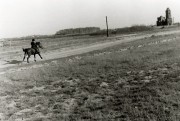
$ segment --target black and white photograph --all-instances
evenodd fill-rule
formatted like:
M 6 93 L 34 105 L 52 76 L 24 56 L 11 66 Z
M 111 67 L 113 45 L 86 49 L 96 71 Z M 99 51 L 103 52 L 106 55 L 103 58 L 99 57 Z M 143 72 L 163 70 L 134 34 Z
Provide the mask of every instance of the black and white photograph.
M 180 0 L 0 0 L 0 121 L 180 121 Z

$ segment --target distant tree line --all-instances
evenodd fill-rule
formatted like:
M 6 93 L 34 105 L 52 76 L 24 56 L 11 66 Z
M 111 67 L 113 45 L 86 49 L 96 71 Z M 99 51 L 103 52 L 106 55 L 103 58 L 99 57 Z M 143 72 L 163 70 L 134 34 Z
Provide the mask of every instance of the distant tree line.
M 134 25 L 130 27 L 119 28 L 113 29 L 109 29 L 109 34 L 126 34 L 140 32 L 146 31 L 150 31 L 154 29 L 154 28 L 150 26 L 140 25 Z M 97 32 L 95 32 L 89 35 L 106 35 L 106 30 L 104 29 L 105 30 L 101 30 Z
M 127 33 L 136 32 L 149 31 L 153 30 L 153 28 L 149 26 L 141 25 L 134 25 L 130 27 L 119 28 L 115 29 L 116 30 L 112 32 L 116 34 L 117 32 L 118 34 L 121 33 Z
M 74 28 L 61 30 L 56 32 L 56 35 L 69 35 L 82 34 L 87 34 L 94 33 L 100 31 L 100 28 L 98 27 L 87 27 L 83 28 Z

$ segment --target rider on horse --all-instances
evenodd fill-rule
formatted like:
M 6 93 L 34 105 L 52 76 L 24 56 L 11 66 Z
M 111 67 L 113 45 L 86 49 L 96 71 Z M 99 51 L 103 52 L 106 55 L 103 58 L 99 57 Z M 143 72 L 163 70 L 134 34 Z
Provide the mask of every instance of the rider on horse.
M 23 62 L 27 55 L 28 57 L 27 56 L 27 61 L 29 64 L 29 59 L 31 55 L 34 55 L 34 60 L 35 62 L 36 60 L 36 56 L 35 56 L 37 53 L 39 55 L 41 59 L 43 59 L 40 53 L 39 47 L 40 48 L 44 49 L 43 48 L 43 47 L 40 42 L 35 42 L 35 39 L 32 39 L 31 46 L 31 48 L 22 48 L 24 52 L 24 55 Z
M 32 47 L 34 49 L 36 53 L 40 53 L 40 52 L 35 41 L 35 39 L 32 39 L 31 45 L 31 49 Z

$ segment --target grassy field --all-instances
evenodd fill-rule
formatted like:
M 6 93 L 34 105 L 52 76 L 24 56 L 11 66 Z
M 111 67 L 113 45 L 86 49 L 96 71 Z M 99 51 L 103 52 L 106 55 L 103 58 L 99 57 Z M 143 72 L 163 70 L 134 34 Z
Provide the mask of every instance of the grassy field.
M 126 43 L 101 50 L 95 51 L 85 54 L 61 59 L 42 62 L 43 65 L 38 68 L 6 73 L 6 76 L 9 78 L 8 83 L 4 87 L 5 91 L 0 93 L 1 96 L 0 115 L 4 120 L 11 121 L 17 121 L 21 120 L 30 121 L 87 121 L 144 121 L 176 121 L 180 120 L 180 69 L 180 58 L 179 54 L 180 50 L 180 34 L 171 34 L 173 35 L 157 36 L 153 36 L 135 41 Z

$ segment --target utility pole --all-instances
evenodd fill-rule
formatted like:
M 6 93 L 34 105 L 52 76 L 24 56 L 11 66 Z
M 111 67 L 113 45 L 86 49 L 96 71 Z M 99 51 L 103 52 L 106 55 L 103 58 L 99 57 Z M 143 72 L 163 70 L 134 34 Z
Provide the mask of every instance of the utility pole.
M 107 32 L 107 37 L 109 37 L 108 26 L 108 22 L 107 17 L 106 15 L 106 20 Z

